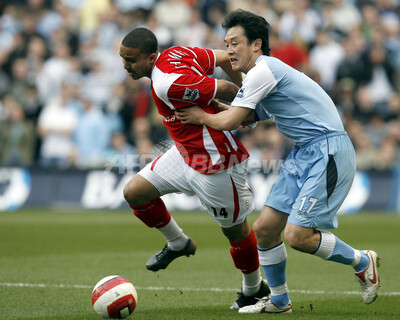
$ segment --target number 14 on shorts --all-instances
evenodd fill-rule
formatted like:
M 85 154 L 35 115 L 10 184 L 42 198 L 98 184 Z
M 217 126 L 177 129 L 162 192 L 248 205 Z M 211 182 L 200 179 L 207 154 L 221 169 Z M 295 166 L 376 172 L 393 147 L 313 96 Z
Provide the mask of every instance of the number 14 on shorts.
M 211 207 L 211 208 L 213 211 L 214 216 L 217 218 L 219 217 L 228 218 L 228 213 L 225 208 L 219 208 Z M 219 213 L 218 211 L 219 209 Z

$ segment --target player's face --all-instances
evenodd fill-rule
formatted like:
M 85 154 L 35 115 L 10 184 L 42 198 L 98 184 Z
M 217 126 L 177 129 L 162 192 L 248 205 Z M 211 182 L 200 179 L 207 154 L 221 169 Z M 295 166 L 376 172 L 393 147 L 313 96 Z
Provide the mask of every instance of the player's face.
M 124 68 L 132 79 L 137 80 L 143 77 L 151 77 L 151 73 L 152 67 L 154 63 L 156 55 L 155 53 L 148 55 L 140 53 L 139 49 L 135 48 L 131 48 L 121 45 L 119 54 L 123 60 Z
M 233 70 L 241 72 L 246 73 L 253 67 L 256 59 L 259 55 L 259 51 L 256 44 L 257 40 L 250 44 L 249 41 L 245 34 L 243 27 L 239 26 L 236 26 L 229 29 L 226 34 L 225 39 L 226 50 L 229 56 L 231 65 Z

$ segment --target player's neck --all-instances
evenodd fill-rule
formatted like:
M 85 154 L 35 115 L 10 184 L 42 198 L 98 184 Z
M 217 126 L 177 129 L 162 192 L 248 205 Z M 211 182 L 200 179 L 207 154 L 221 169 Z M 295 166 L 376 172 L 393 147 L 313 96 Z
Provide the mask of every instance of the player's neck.
M 258 52 L 253 54 L 252 54 L 246 67 L 243 71 L 246 74 L 254 67 L 257 60 L 262 54 L 262 52 Z

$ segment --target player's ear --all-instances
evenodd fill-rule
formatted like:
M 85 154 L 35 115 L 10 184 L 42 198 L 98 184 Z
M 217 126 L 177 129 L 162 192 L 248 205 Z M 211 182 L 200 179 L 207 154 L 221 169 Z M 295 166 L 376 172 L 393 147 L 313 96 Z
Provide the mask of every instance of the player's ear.
M 152 53 L 148 56 L 148 60 L 150 64 L 153 64 L 155 62 L 157 55 L 157 53 Z
M 258 38 L 254 40 L 253 43 L 253 51 L 256 52 L 260 51 L 262 47 L 262 39 L 260 38 Z

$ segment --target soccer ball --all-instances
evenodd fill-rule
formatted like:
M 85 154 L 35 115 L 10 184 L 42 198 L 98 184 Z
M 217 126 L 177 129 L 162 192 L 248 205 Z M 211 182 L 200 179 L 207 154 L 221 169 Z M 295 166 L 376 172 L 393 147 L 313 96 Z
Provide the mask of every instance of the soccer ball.
M 102 278 L 94 287 L 92 294 L 92 304 L 94 309 L 99 315 L 105 319 L 123 319 L 128 317 L 134 310 L 136 306 L 138 298 L 136 290 L 132 283 L 125 278 L 117 275 L 113 275 Z

